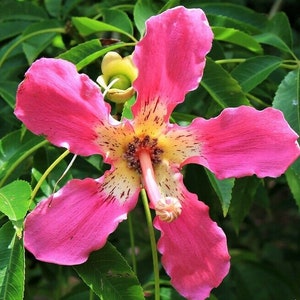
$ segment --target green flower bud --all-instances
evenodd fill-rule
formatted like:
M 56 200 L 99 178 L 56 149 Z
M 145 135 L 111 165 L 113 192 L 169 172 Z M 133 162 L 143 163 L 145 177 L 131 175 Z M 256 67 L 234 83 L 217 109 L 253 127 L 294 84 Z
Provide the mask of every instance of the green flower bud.
M 124 103 L 133 96 L 135 92 L 132 86 L 133 81 L 137 78 L 137 70 L 132 61 L 132 55 L 123 58 L 116 52 L 108 52 L 103 58 L 101 66 L 102 75 L 97 78 L 97 83 L 101 86 L 106 97 L 110 100 L 116 103 Z

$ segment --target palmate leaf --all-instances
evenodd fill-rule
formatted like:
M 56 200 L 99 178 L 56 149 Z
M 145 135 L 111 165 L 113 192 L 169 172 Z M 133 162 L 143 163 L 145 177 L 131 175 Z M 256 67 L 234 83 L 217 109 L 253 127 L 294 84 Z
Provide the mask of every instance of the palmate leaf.
M 2 0 L 1 3 L 0 18 L 0 22 L 2 21 L 13 20 L 25 20 L 36 21 L 40 20 L 48 18 L 47 17 L 47 13 L 40 7 L 30 2 L 26 1 L 26 2 L 6 0 Z
M 114 9 L 103 9 L 102 11 L 103 15 L 103 19 L 105 23 L 112 25 L 118 28 L 120 28 L 131 35 L 133 35 L 133 26 L 131 21 L 126 13 L 120 10 Z
M 212 28 L 214 35 L 214 39 L 220 41 L 226 42 L 240 46 L 247 49 L 248 50 L 258 54 L 262 54 L 263 50 L 260 44 L 251 36 L 246 33 L 239 30 L 233 28 L 219 27 L 213 26 Z
M 229 214 L 231 218 L 234 228 L 238 232 L 240 225 L 248 213 L 251 206 L 254 200 L 254 197 L 260 184 L 260 180 L 253 176 L 249 176 L 251 177 L 247 177 L 236 179 L 232 194 L 231 204 L 229 210 Z
M 253 57 L 247 60 L 236 67 L 230 74 L 238 81 L 242 88 L 244 92 L 249 92 L 259 84 L 265 80 L 270 74 L 280 66 L 282 59 L 278 57 L 272 56 L 256 56 L 258 57 Z
M 93 39 L 83 43 L 82 43 L 74 47 L 58 56 L 60 58 L 70 61 L 76 65 L 78 71 L 80 70 L 100 57 L 106 54 L 107 52 L 112 51 L 125 46 L 125 43 L 119 43 L 108 46 L 103 47 L 98 39 Z
M 133 300 L 131 299 L 140 300 L 144 300 L 143 291 L 135 275 L 125 260 L 117 250 L 108 242 L 103 248 L 91 254 L 87 262 L 81 265 L 73 267 L 82 279 L 101 299 L 118 300 Z
M 146 20 L 157 13 L 157 11 L 154 7 L 154 5 L 153 1 L 147 0 L 138 0 L 135 5 L 134 8 L 133 15 L 134 13 L 134 21 L 137 28 L 139 32 L 141 37 L 144 35 L 145 29 L 145 24 Z
M 130 33 L 124 30 L 123 29 L 103 22 L 86 17 L 73 17 L 72 19 L 72 23 L 76 28 L 82 36 L 87 36 L 101 32 L 107 32 L 105 31 L 113 32 L 117 32 L 126 36 L 134 40 L 134 39 Z
M 0 232 L 0 300 L 19 300 L 23 299 L 24 289 L 25 268 L 24 253 L 24 248 L 22 242 L 22 240 L 18 238 L 12 224 L 8 222 L 1 227 Z
M 30 184 L 25 181 L 21 180 L 17 180 L 7 185 L 0 189 L 0 211 L 4 213 L 11 221 L 17 221 L 24 218 L 28 210 L 31 191 Z
M 211 58 L 207 58 L 206 65 L 203 78 L 202 79 L 201 84 L 204 88 L 210 95 L 213 99 L 221 108 L 232 107 L 236 107 L 242 105 L 249 105 L 249 102 L 246 97 L 237 81 L 224 69 L 219 65 L 215 63 Z
M 300 70 L 298 69 L 288 73 L 279 86 L 274 99 L 273 103 L 273 107 L 278 109 L 282 111 L 286 119 L 293 129 L 300 135 L 300 105 L 299 101 L 300 97 Z M 300 208 L 300 184 L 299 186 L 300 178 L 300 158 L 286 171 L 286 176 L 289 186 L 298 205 Z M 283 148 L 286 145 L 282 145 Z
M 0 140 L 0 188 L 4 184 L 7 179 L 14 173 L 14 178 L 19 178 L 20 174 L 17 169 L 22 163 L 26 158 L 39 148 L 47 143 L 42 136 L 36 136 L 28 132 L 24 135 L 22 130 L 17 130 L 7 135 Z
M 230 178 L 222 180 L 217 179 L 214 174 L 209 171 L 209 170 L 205 169 L 206 173 L 211 184 L 219 199 L 221 204 L 224 217 L 227 215 L 230 206 L 232 193 L 233 185 L 234 187 L 235 180 L 234 178 Z
M 15 99 L 17 87 L 19 83 L 18 82 L 10 81 L 0 81 L 0 95 L 12 109 L 15 105 Z

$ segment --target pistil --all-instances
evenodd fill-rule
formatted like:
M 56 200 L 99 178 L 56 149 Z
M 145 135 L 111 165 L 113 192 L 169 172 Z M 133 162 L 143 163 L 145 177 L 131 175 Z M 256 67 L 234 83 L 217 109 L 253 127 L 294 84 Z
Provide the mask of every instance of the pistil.
M 167 222 L 171 222 L 175 220 L 181 213 L 181 203 L 177 198 L 173 197 L 162 197 L 157 184 L 155 178 L 152 162 L 149 152 L 146 150 L 141 150 L 138 155 L 142 173 L 143 181 L 146 190 L 151 203 L 154 207 L 157 215 L 161 220 Z
M 141 150 L 138 155 L 139 157 L 140 166 L 142 171 L 143 183 L 144 184 L 149 198 L 153 206 L 154 206 L 154 208 L 161 198 L 161 195 L 156 182 L 153 167 L 151 158 L 149 152 L 146 150 Z

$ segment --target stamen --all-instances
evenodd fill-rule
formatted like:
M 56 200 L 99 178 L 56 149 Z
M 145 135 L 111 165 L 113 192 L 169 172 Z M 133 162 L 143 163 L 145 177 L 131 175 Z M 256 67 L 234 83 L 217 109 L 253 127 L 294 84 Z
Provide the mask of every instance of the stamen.
M 177 198 L 173 197 L 167 197 L 159 200 L 155 207 L 156 215 L 163 221 L 167 222 L 171 222 L 175 220 L 181 214 L 182 208 L 180 202 Z

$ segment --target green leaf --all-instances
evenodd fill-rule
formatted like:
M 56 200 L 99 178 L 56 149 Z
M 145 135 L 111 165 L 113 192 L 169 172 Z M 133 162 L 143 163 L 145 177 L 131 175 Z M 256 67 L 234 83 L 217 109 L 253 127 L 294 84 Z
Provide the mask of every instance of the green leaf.
M 19 36 L 1 49 L 0 62 L 0 68 L 5 61 L 22 43 L 26 42 L 28 43 L 33 42 L 33 47 L 35 44 L 38 48 L 35 53 L 39 53 L 48 45 L 44 45 L 39 39 L 37 43 L 34 39 L 35 37 L 41 35 L 47 35 L 51 34 L 55 35 L 55 33 L 64 33 L 65 31 L 64 27 L 58 22 L 54 20 L 50 21 L 43 21 L 39 23 L 36 23 L 30 26 L 28 26 L 21 36 Z M 24 54 L 30 54 L 29 52 Z M 30 40 L 32 41 L 27 41 Z
M 103 47 L 98 39 L 94 39 L 78 45 L 65 52 L 58 56 L 58 57 L 69 61 L 75 64 L 77 68 L 77 70 L 80 70 L 100 57 L 104 55 L 108 52 L 126 46 L 126 44 L 124 43 L 119 43 L 108 46 Z
M 61 11 L 62 0 L 44 0 L 45 6 L 50 15 L 54 17 L 59 18 Z
M 29 65 L 36 59 L 41 52 L 49 46 L 58 32 L 63 32 L 64 30 L 63 26 L 55 20 L 49 20 L 36 23 L 28 27 L 23 33 L 21 39 L 24 39 L 23 45 L 23 49 Z
M 108 242 L 103 248 L 98 251 L 92 253 L 86 263 L 73 267 L 86 284 L 102 299 L 112 299 L 133 300 L 131 299 L 140 300 L 138 299 L 144 300 L 143 291 L 135 275 L 127 263 L 117 250 Z
M 15 105 L 15 101 L 16 91 L 19 83 L 18 82 L 8 81 L 0 81 L 0 95 L 12 109 Z
M 126 32 L 131 35 L 133 35 L 133 28 L 132 23 L 128 16 L 125 12 L 119 10 L 113 9 L 104 9 L 102 10 L 103 14 L 104 23 L 109 24 L 118 28 L 120 28 Z
M 272 33 L 279 37 L 289 48 L 292 48 L 293 44 L 292 36 L 292 32 L 289 20 L 285 13 L 281 12 L 275 15 L 269 22 L 266 27 L 265 32 L 267 32 Z
M 145 24 L 146 20 L 157 13 L 157 11 L 154 7 L 153 5 L 154 5 L 152 1 L 148 0 L 138 0 L 135 5 L 133 13 L 134 17 L 134 22 L 139 32 L 141 37 L 144 35 L 145 29 Z
M 229 17 L 221 15 L 209 14 L 207 14 L 208 21 L 211 26 L 220 27 L 232 28 L 245 32 L 249 34 L 257 34 L 261 33 L 261 30 L 253 26 L 247 22 L 242 21 Z
M 47 143 L 42 136 L 36 136 L 28 132 L 24 135 L 21 129 L 8 134 L 0 140 L 0 188 L 4 184 L 7 179 L 12 177 L 13 173 L 15 178 L 19 177 L 20 175 L 18 168 L 25 160 L 29 156 L 35 151 L 43 145 Z
M 285 118 L 294 130 L 300 135 L 300 105 L 299 101 L 300 97 L 300 69 L 289 72 L 280 84 L 276 93 L 273 103 L 273 107 L 278 109 L 282 111 Z M 298 157 L 298 160 L 290 166 L 286 173 L 287 182 L 296 201 L 298 206 L 300 207 L 300 184 L 299 186 L 300 178 L 300 160 Z
M 207 58 L 206 65 L 203 78 L 202 79 L 201 84 L 204 88 L 216 102 L 219 106 L 223 108 L 230 107 L 236 107 L 242 105 L 249 105 L 249 102 L 246 97 L 237 81 L 224 69 L 219 65 L 215 63 L 211 58 Z
M 31 188 L 28 182 L 19 180 L 17 180 L 5 186 L 0 189 L 0 211 L 4 213 L 11 221 L 16 221 L 24 218 L 26 214 L 29 207 L 31 191 Z
M 210 182 L 219 199 L 221 204 L 224 217 L 227 215 L 230 205 L 232 193 L 233 185 L 234 187 L 235 180 L 236 179 L 232 178 L 221 180 L 217 179 L 214 174 L 209 171 L 209 170 L 205 169 L 206 172 Z
M 300 92 L 300 70 L 298 69 L 288 73 L 278 87 L 274 99 L 273 103 L 273 107 L 278 109 L 282 111 L 286 119 L 293 129 L 299 134 L 300 134 Z
M 73 25 L 74 25 L 82 36 L 88 36 L 96 33 L 109 31 L 110 32 L 118 32 L 127 36 L 131 39 L 133 39 L 133 37 L 127 32 L 123 30 L 124 29 L 109 24 L 86 17 L 73 17 L 72 20 Z
M 290 53 L 290 54 L 294 53 L 292 51 L 281 38 L 274 34 L 274 33 L 273 33 L 268 32 L 264 33 L 257 35 L 254 37 L 257 42 L 262 44 L 266 44 L 274 47 L 284 52 Z
M 43 19 L 47 19 L 48 17 L 46 13 L 41 7 L 37 6 L 30 2 L 20 1 L 2 0 L 1 3 L 0 18 L 0 22 L 10 20 L 27 20 L 38 21 Z
M 0 41 L 2 41 L 8 38 L 10 38 L 17 35 L 22 33 L 26 27 L 32 24 L 32 22 L 28 21 L 6 21 L 8 22 L 0 23 Z
M 260 44 L 251 36 L 246 33 L 233 28 L 217 27 L 212 27 L 212 28 L 214 35 L 214 39 L 220 41 L 231 43 L 245 48 L 248 50 L 258 54 L 262 54 L 263 50 Z
M 248 30 L 251 32 L 259 30 L 260 32 L 267 22 L 267 18 L 264 14 L 258 13 L 244 6 L 228 3 L 222 3 L 220 6 L 220 3 L 207 2 L 199 4 L 199 7 L 203 9 L 206 14 L 227 17 L 236 21 L 246 24 L 247 28 L 251 28 Z M 186 0 L 186 3 L 182 3 L 183 5 L 187 6 L 196 7 L 190 0 Z
M 256 56 L 258 57 L 253 57 L 249 59 L 237 66 L 230 74 L 238 81 L 242 88 L 245 93 L 250 91 L 262 82 L 275 70 L 281 65 L 282 59 L 278 57 L 272 56 Z
M 263 33 L 260 34 L 254 37 L 260 43 L 270 45 L 284 52 L 290 53 L 293 57 L 294 55 L 292 49 L 292 33 L 289 21 L 284 13 L 277 13 L 269 22 L 266 27 Z
M 231 218 L 234 227 L 237 232 L 241 223 L 244 219 L 246 215 L 247 215 L 252 204 L 257 190 L 260 183 L 259 179 L 253 176 L 252 177 L 248 177 L 236 179 L 232 194 L 232 198 L 231 203 L 229 210 L 229 214 Z
M 1 227 L 0 232 L 0 300 L 22 300 L 24 295 L 25 267 L 24 248 L 21 240 L 17 236 L 12 224 L 8 222 Z
M 298 206 L 300 209 L 300 183 L 299 185 L 300 179 L 300 159 L 298 159 L 293 165 L 289 167 L 285 174 L 289 187 Z

